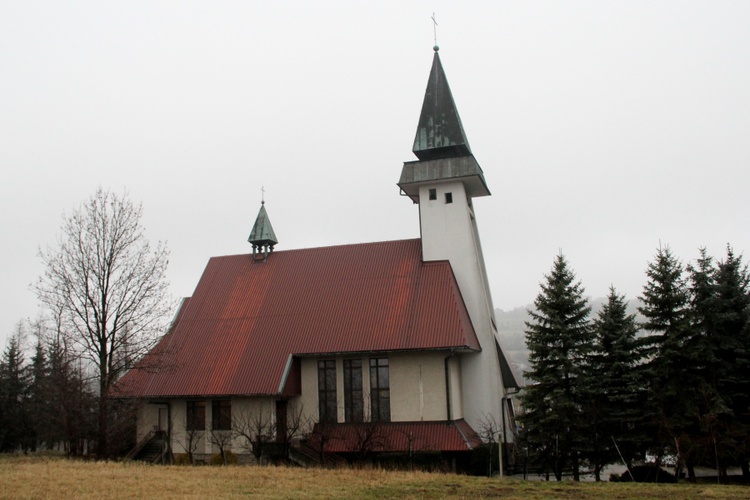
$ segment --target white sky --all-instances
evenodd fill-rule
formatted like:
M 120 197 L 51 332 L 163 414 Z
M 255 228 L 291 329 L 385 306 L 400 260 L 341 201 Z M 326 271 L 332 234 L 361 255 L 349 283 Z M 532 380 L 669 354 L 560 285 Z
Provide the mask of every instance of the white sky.
M 632 299 L 642 291 L 645 268 L 661 241 L 684 260 L 694 260 L 701 245 L 720 258 L 729 242 L 738 254 L 750 251 L 747 193 L 750 181 L 750 1 L 685 1 L 432 1 L 324 2 L 216 1 L 40 2 L 0 0 L 0 233 L 3 237 L 0 264 L 0 347 L 20 319 L 37 316 L 38 306 L 29 285 L 43 272 L 37 249 L 55 244 L 63 212 L 77 206 L 100 186 L 128 194 L 145 208 L 144 224 L 151 241 L 166 240 L 172 253 L 168 273 L 175 297 L 191 294 L 210 256 L 249 252 L 247 238 L 260 205 L 261 186 L 265 186 L 267 209 L 280 243 L 277 250 L 418 237 L 418 210 L 396 187 L 403 162 L 414 159 L 411 149 L 432 58 L 432 11 L 436 12 L 441 58 L 473 152 L 483 169 L 493 196 L 474 201 L 495 305 L 506 310 L 532 302 L 556 254 L 562 249 L 591 297 L 604 296 L 611 283 Z

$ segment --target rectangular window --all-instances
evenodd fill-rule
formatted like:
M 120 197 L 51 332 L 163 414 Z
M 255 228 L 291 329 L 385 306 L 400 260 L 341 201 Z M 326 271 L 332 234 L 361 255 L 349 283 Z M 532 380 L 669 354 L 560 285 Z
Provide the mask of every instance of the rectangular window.
M 374 422 L 390 422 L 390 400 L 389 377 L 389 362 L 388 358 L 370 358 L 370 379 L 371 401 L 371 420 Z
M 231 430 L 231 400 L 212 400 L 212 430 Z
M 452 193 L 450 192 L 446 193 L 445 194 L 445 203 L 448 204 L 452 203 L 453 202 Z
M 437 198 L 436 189 L 434 188 L 429 188 L 429 200 L 436 200 Z
M 362 369 L 362 359 L 347 359 L 343 361 L 344 377 L 344 396 L 345 422 L 362 422 L 364 413 L 363 408 Z
M 319 422 L 337 422 L 336 381 L 336 365 L 335 360 L 322 360 L 318 362 L 318 380 L 319 402 Z
M 205 430 L 206 426 L 206 401 L 188 400 L 186 407 L 186 430 L 190 431 L 195 430 Z

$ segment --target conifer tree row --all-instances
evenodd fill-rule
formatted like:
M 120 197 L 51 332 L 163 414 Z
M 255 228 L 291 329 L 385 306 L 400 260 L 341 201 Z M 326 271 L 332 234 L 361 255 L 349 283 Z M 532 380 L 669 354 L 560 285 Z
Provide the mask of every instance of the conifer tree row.
M 728 481 L 727 467 L 740 465 L 744 478 L 749 479 L 748 460 L 750 456 L 750 278 L 747 268 L 728 246 L 725 260 L 716 261 L 702 249 L 694 263 L 684 267 L 668 247 L 660 247 L 646 270 L 646 280 L 638 309 L 643 321 L 638 324 L 634 315 L 627 313 L 627 300 L 612 287 L 606 302 L 593 321 L 583 287 L 562 255 L 556 256 L 551 273 L 546 276 L 527 323 L 526 333 L 530 370 L 525 373 L 529 383 L 522 394 L 521 441 L 529 461 L 540 472 L 553 473 L 559 481 L 565 473 L 578 480 L 583 466 L 600 481 L 602 468 L 611 463 L 624 463 L 628 468 L 651 455 L 657 463 L 674 463 L 677 477 L 685 469 L 689 479 L 695 479 L 695 465 L 714 465 L 721 481 Z
M 88 385 L 81 367 L 53 334 L 39 322 L 30 326 L 21 322 L 7 344 L 0 361 L 0 452 L 26 452 L 47 449 L 55 449 L 70 455 L 79 455 L 88 451 L 87 444 L 94 441 L 96 397 Z M 25 358 L 24 345 L 29 329 L 37 339 L 29 362 Z

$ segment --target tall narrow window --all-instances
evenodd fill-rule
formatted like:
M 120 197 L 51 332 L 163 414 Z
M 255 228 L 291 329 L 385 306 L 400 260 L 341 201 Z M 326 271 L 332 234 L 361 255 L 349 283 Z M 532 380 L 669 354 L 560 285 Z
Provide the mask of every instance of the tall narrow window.
M 318 362 L 318 379 L 319 401 L 319 422 L 337 422 L 336 381 L 336 365 L 335 360 L 322 360 Z
M 437 198 L 436 188 L 429 188 L 428 194 L 429 196 L 429 200 L 436 200 Z
M 445 203 L 448 204 L 452 203 L 453 201 L 452 193 L 451 192 L 447 192 L 446 194 L 445 192 Z
M 347 359 L 343 361 L 344 375 L 344 396 L 345 422 L 363 422 L 363 401 L 362 378 L 362 359 Z
M 370 358 L 370 379 L 371 401 L 371 420 L 374 422 L 390 422 L 390 400 L 389 377 L 389 362 L 388 358 Z
M 195 430 L 205 430 L 206 426 L 206 401 L 188 400 L 186 407 L 186 430 L 190 431 Z
M 212 400 L 212 430 L 231 430 L 231 400 Z

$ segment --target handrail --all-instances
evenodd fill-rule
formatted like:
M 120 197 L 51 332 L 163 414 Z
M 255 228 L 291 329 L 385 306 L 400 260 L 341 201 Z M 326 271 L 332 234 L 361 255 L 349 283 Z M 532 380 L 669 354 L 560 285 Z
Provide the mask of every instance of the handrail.
M 157 429 L 153 429 L 147 433 L 126 456 L 127 459 L 133 459 L 155 436 L 157 432 Z

